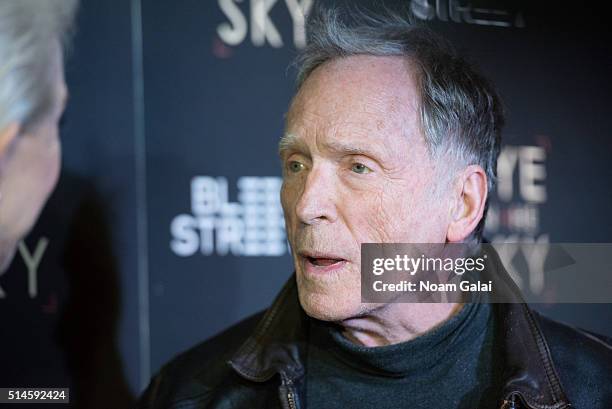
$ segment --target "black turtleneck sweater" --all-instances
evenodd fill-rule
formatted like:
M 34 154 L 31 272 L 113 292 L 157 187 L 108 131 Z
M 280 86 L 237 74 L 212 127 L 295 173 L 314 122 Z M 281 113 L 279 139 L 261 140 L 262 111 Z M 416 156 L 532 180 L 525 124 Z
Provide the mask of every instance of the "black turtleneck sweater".
M 464 304 L 460 311 L 436 329 L 407 342 L 379 347 L 363 347 L 352 343 L 343 336 L 338 326 L 313 319 L 311 324 L 306 376 L 306 409 L 320 408 L 433 409 L 472 409 L 495 408 L 499 403 L 499 363 L 494 361 L 494 357 L 499 355 L 494 351 L 493 332 L 493 317 L 490 304 L 475 304 Z

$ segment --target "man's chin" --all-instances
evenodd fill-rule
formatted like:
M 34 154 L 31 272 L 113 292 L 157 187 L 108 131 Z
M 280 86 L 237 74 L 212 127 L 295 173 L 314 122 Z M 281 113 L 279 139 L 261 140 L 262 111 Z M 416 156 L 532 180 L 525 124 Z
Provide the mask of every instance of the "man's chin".
M 353 297 L 349 300 L 341 297 L 324 294 L 316 294 L 300 292 L 299 298 L 302 308 L 307 315 L 311 317 L 322 321 L 337 322 L 345 320 L 362 314 L 360 299 L 352 299 Z

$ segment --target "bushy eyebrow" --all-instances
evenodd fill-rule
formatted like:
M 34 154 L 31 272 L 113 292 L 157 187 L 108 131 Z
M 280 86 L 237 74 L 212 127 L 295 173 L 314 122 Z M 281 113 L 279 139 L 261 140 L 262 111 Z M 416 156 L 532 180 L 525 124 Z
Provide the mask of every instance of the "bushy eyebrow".
M 278 148 L 278 152 L 281 157 L 289 151 L 294 150 L 306 152 L 307 148 L 304 142 L 296 135 L 287 131 L 280 139 Z
M 380 162 L 385 155 L 372 147 L 361 147 L 346 143 L 335 141 L 331 142 L 326 142 L 323 144 L 324 148 L 330 152 L 339 156 L 354 155 L 360 155 L 370 157 Z M 289 151 L 297 151 L 306 153 L 309 149 L 306 145 L 297 135 L 290 133 L 286 133 L 281 138 L 279 142 L 279 154 L 281 157 Z
M 324 145 L 327 150 L 335 154 L 343 156 L 348 155 L 359 155 L 371 157 L 377 159 L 381 156 L 375 149 L 363 147 L 356 146 L 352 144 L 348 144 L 340 142 L 331 142 L 329 143 L 325 143 Z

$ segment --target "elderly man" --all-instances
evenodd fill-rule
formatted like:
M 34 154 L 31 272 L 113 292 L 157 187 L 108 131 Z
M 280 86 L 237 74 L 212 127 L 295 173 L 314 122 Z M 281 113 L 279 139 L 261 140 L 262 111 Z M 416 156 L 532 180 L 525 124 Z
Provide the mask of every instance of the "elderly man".
M 612 406 L 612 347 L 605 340 L 540 317 L 521 302 L 505 304 L 469 303 L 362 303 L 360 281 L 361 243 L 464 243 L 481 241 L 489 191 L 494 186 L 503 118 L 498 99 L 488 83 L 428 30 L 416 27 L 398 16 L 359 15 L 350 22 L 343 22 L 336 11 L 316 8 L 308 20 L 309 42 L 299 61 L 298 89 L 286 117 L 286 131 L 280 143 L 284 182 L 281 197 L 296 272 L 268 310 L 251 318 L 175 359 L 159 371 L 142 400 L 143 407 L 268 408 L 570 408 L 603 408 Z

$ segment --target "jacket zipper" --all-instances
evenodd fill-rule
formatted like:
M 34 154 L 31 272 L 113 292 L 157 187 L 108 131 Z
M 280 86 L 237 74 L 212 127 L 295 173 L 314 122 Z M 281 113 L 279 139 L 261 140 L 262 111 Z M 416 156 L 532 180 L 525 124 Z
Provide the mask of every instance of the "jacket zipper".
M 507 399 L 505 399 L 501 407 L 501 409 L 520 409 L 520 408 L 517 404 L 517 394 L 513 393 L 509 395 Z
M 552 406 L 543 406 L 536 404 L 529 404 L 521 393 L 516 391 L 510 393 L 503 402 L 500 409 L 535 409 L 540 408 L 544 409 Z M 574 407 L 571 405 L 565 405 L 559 408 L 561 409 L 566 408 L 568 409 Z
M 515 391 L 510 393 L 503 402 L 500 409 L 536 409 L 528 404 L 520 392 Z
M 287 394 L 287 397 L 290 409 L 296 409 L 296 407 L 294 393 L 292 390 L 289 390 Z
M 284 378 L 282 382 L 286 389 L 286 397 L 289 409 L 296 409 L 298 408 L 297 403 L 297 398 L 296 393 L 294 389 L 292 380 Z

